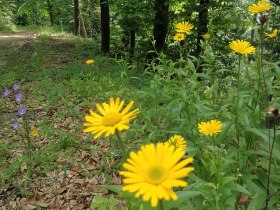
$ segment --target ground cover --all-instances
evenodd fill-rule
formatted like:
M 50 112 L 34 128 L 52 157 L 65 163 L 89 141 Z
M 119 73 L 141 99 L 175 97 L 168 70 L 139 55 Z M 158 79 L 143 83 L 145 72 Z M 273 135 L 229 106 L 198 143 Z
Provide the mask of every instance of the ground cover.
M 229 45 L 226 54 L 231 62 L 223 63 L 211 46 L 211 40 L 205 40 L 201 44 L 204 51 L 199 58 L 191 56 L 178 39 L 174 44 L 180 53 L 180 59 L 172 59 L 161 53 L 156 60 L 144 66 L 134 62 L 102 56 L 97 53 L 99 48 L 94 39 L 82 39 L 63 33 L 56 34 L 37 31 L 24 31 L 22 32 L 1 34 L 2 45 L 0 71 L 1 78 L 0 89 L 4 91 L 0 101 L 0 151 L 1 205 L 5 209 L 89 209 L 92 203 L 92 209 L 156 209 L 157 203 L 159 209 L 258 209 L 266 205 L 272 209 L 279 208 L 279 173 L 278 169 L 280 153 L 279 134 L 279 82 L 270 78 L 279 77 L 279 62 L 262 61 L 258 53 L 255 60 L 250 56 L 256 49 L 246 41 L 232 41 Z M 160 143 L 170 144 L 183 150 L 173 153 Z M 127 159 L 127 153 L 139 150 L 143 153 L 132 153 L 135 162 Z M 144 200 L 134 198 L 134 194 L 120 190 L 139 192 Z M 161 186 L 171 186 L 176 192 L 175 197 L 169 189 Z M 102 119 L 90 111 L 103 114 Z M 142 173 L 145 163 L 150 169 Z M 137 185 L 130 184 L 136 180 L 142 183 Z M 100 126 L 95 130 L 96 122 L 106 127 Z M 153 193 L 145 192 L 150 186 Z M 203 73 L 198 73 L 199 67 L 203 68 Z M 158 160 L 158 165 L 153 165 L 153 160 Z M 144 146 L 151 143 L 159 146 Z M 20 117 L 20 128 L 16 123 Z M 115 131 L 115 125 L 119 127 L 119 132 Z M 122 98 L 125 102 L 122 108 Z

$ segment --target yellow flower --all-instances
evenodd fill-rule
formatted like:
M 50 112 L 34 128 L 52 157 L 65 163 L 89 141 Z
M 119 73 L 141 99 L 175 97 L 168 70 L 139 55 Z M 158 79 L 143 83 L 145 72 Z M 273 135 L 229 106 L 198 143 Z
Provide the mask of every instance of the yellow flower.
M 86 63 L 87 64 L 89 65 L 94 63 L 95 61 L 91 59 L 92 60 L 87 60 Z
M 184 178 L 195 168 L 188 166 L 188 165 L 193 162 L 193 158 L 182 159 L 185 153 L 185 152 L 176 149 L 168 144 L 159 143 L 157 144 L 150 144 L 142 146 L 140 150 L 136 153 L 131 151 L 129 159 L 123 164 L 124 171 L 120 171 L 120 174 L 124 176 L 123 181 L 123 186 L 122 190 L 134 193 L 136 198 L 142 195 L 144 201 L 150 201 L 153 207 L 157 206 L 158 200 L 163 199 L 168 200 L 172 199 L 177 201 L 177 194 L 173 191 L 173 187 L 186 187 L 187 183 Z
M 211 35 L 208 33 L 207 33 L 202 36 L 205 40 L 208 40 L 209 39 Z
M 251 46 L 250 42 L 242 40 L 236 40 L 238 41 L 233 41 L 229 43 L 229 47 L 236 52 L 242 54 L 249 54 L 253 53 L 256 49 L 252 46 Z
M 198 124 L 199 132 L 205 135 L 209 135 L 211 136 L 215 134 L 217 134 L 221 132 L 222 132 L 222 128 L 223 124 L 220 121 L 216 120 L 212 120 L 209 122 L 202 122 Z
M 175 29 L 176 27 L 176 32 L 181 33 L 183 33 L 190 34 L 190 30 L 194 27 L 193 24 L 192 24 L 187 21 L 188 22 L 182 21 L 184 22 L 181 22 L 177 24 L 176 23 Z
M 173 145 L 175 148 L 185 152 L 187 144 L 185 140 L 182 136 L 178 135 L 173 135 L 175 136 L 170 137 L 165 144 Z
M 248 11 L 254 14 L 261 13 L 268 10 L 272 8 L 272 5 L 270 3 L 266 3 L 266 0 L 260 0 L 257 4 L 253 4 L 249 6 Z
M 176 41 L 181 41 L 185 39 L 185 35 L 181 33 L 178 33 L 172 38 Z
M 38 132 L 39 133 L 37 129 L 33 128 L 30 132 L 31 135 L 35 137 L 38 136 Z
M 59 100 L 63 103 L 65 102 L 65 98 L 63 97 Z
M 276 30 L 275 28 L 271 33 L 267 33 L 265 32 L 264 34 L 269 37 L 271 38 L 275 38 L 277 36 L 278 32 L 277 28 Z
M 96 139 L 102 135 L 104 133 L 106 138 L 110 135 L 114 134 L 116 129 L 122 131 L 120 130 L 125 130 L 130 129 L 128 125 L 130 120 L 134 119 L 139 112 L 138 108 L 130 112 L 129 111 L 132 106 L 135 103 L 132 101 L 121 111 L 122 108 L 124 104 L 124 100 L 123 99 L 120 103 L 120 99 L 118 96 L 115 101 L 114 98 L 110 98 L 109 104 L 105 103 L 103 103 L 103 108 L 101 105 L 97 104 L 96 105 L 97 110 L 102 114 L 100 115 L 91 110 L 89 110 L 90 114 L 90 116 L 85 116 L 85 121 L 84 126 L 86 126 L 89 128 L 84 129 L 84 132 L 89 132 L 93 134 L 95 134 L 94 139 Z

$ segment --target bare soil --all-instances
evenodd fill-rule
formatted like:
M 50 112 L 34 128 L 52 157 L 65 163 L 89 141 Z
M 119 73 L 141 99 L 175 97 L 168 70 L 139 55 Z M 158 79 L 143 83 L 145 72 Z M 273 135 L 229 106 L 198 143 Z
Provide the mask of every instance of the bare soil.
M 1 32 L 0 30 L 0 68 L 6 65 L 7 59 L 12 52 L 17 49 L 21 47 L 26 43 L 31 41 L 36 38 L 36 31 L 29 30 L 29 31 L 23 30 L 25 31 L 7 32 Z

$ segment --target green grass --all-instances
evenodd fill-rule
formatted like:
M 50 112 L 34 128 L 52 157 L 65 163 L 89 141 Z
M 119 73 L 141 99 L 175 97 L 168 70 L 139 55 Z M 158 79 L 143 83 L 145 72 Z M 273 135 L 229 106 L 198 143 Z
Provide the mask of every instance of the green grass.
M 7 189 L 17 183 L 24 174 L 28 175 L 27 189 L 33 178 L 43 176 L 53 170 L 68 170 L 69 166 L 57 162 L 57 158 L 69 160 L 70 165 L 78 164 L 77 159 L 73 154 L 86 150 L 95 156 L 100 154 L 99 150 L 103 145 L 94 146 L 91 135 L 83 135 L 83 118 L 89 108 L 94 108 L 95 104 L 114 96 L 120 96 L 128 100 L 136 86 L 129 78 L 133 76 L 139 77 L 140 73 L 135 69 L 130 69 L 112 59 L 98 55 L 99 47 L 94 40 L 85 40 L 61 33 L 54 37 L 48 36 L 55 31 L 44 30 L 36 40 L 26 43 L 17 50 L 10 51 L 5 68 L 0 69 L 1 78 L 0 89 L 2 90 L 16 83 L 20 85 L 20 89 L 24 96 L 24 103 L 27 107 L 27 116 L 31 125 L 39 130 L 39 136 L 33 139 L 36 148 L 31 157 L 23 151 L 26 143 L 19 134 L 24 130 L 14 131 L 11 127 L 12 122 L 17 119 L 17 112 L 18 104 L 11 99 L 0 98 L 1 115 L 1 126 L 5 128 L 1 136 L 1 157 L 0 162 L 1 168 L 0 172 L 1 182 Z M 102 171 L 108 175 L 118 169 L 107 169 L 106 164 L 119 159 L 117 155 L 104 154 L 101 163 L 103 168 L 93 173 L 83 172 L 81 176 L 92 177 Z M 85 61 L 91 58 L 95 60 L 95 65 L 86 65 Z M 23 164 L 28 164 L 28 171 L 21 169 Z M 110 154 L 115 154 L 116 150 L 109 149 Z M 19 193 L 23 193 L 25 189 L 19 188 Z M 19 155 L 13 155 L 15 151 L 19 151 Z M 112 178 L 106 178 L 108 183 Z M 89 165 L 85 163 L 84 167 Z
M 181 134 L 187 141 L 187 157 L 194 157 L 195 172 L 188 177 L 189 186 L 185 189 L 179 189 L 179 202 L 171 202 L 165 205 L 177 205 L 179 209 L 184 209 L 186 204 L 190 209 L 233 209 L 235 203 L 240 197 L 247 202 L 238 204 L 241 209 L 253 209 L 262 205 L 266 195 L 266 187 L 269 146 L 273 138 L 277 138 L 280 134 L 277 129 L 267 129 L 264 124 L 267 105 L 279 106 L 279 93 L 277 89 L 278 84 L 270 84 L 270 78 L 275 74 L 279 77 L 279 70 L 276 63 L 266 63 L 264 68 L 276 70 L 266 72 L 266 81 L 275 98 L 270 102 L 265 101 L 265 90 L 258 88 L 256 78 L 262 78 L 255 69 L 256 64 L 245 59 L 240 60 L 242 68 L 239 95 L 240 99 L 237 105 L 237 68 L 231 64 L 238 58 L 233 54 L 227 55 L 233 62 L 228 66 L 217 58 L 208 43 L 204 43 L 205 51 L 201 58 L 205 72 L 197 75 L 195 64 L 196 58 L 185 56 L 175 62 L 162 54 L 157 63 L 151 63 L 146 72 L 136 63 L 129 64 L 122 59 L 118 60 L 99 55 L 99 46 L 97 40 L 76 38 L 71 35 L 46 28 L 35 41 L 27 42 L 19 48 L 9 52 L 8 60 L 4 68 L 0 69 L 1 80 L 0 91 L 19 83 L 24 96 L 24 103 L 27 107 L 27 116 L 31 127 L 39 129 L 39 136 L 31 137 L 35 148 L 30 152 L 26 147 L 26 140 L 21 135 L 23 128 L 16 131 L 11 128 L 11 124 L 16 120 L 18 104 L 10 98 L 0 98 L 0 126 L 4 128 L 1 134 L 0 153 L 0 173 L 1 183 L 8 189 L 19 185 L 17 193 L 26 197 L 30 196 L 32 183 L 44 178 L 58 171 L 63 174 L 74 173 L 76 178 L 86 181 L 96 179 L 98 185 L 121 184 L 118 172 L 124 159 L 115 136 L 93 140 L 91 135 L 83 132 L 84 117 L 90 109 L 95 109 L 95 104 L 109 101 L 110 97 L 120 97 L 126 101 L 135 101 L 134 107 L 139 107 L 140 113 L 132 123 L 129 130 L 121 133 L 127 149 L 136 151 L 144 144 L 166 141 L 173 134 Z M 277 181 L 280 152 L 279 141 L 274 146 L 271 192 L 275 194 L 269 205 L 272 209 L 277 206 L 279 179 Z M 223 122 L 223 131 L 212 139 L 198 133 L 197 123 L 217 119 Z M 129 200 L 126 204 L 129 207 L 141 206 L 148 209 L 149 203 L 135 200 L 129 195 L 119 192 L 120 196 Z M 109 206 L 120 207 L 119 203 L 112 202 L 113 197 L 103 198 L 97 195 L 96 200 Z M 94 59 L 95 63 L 91 65 L 84 64 L 87 59 Z M 115 192 L 119 191 L 119 187 L 115 187 Z

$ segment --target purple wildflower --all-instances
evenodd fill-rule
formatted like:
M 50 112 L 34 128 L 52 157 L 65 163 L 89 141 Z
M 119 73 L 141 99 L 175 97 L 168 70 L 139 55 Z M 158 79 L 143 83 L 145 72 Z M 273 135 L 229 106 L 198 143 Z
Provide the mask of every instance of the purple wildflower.
M 9 89 L 5 89 L 3 92 L 3 95 L 7 97 L 10 93 L 10 90 Z
M 21 93 L 17 93 L 15 96 L 17 102 L 20 102 L 22 100 L 23 96 L 23 94 Z
M 15 91 L 19 89 L 20 88 L 18 84 L 16 84 L 13 86 L 13 90 L 15 90 Z
M 22 105 L 20 105 L 20 108 L 18 110 L 19 115 L 22 116 L 26 113 L 26 108 Z
M 16 121 L 16 123 L 15 121 L 12 125 L 13 129 L 15 129 L 19 128 L 20 124 L 20 123 Z

